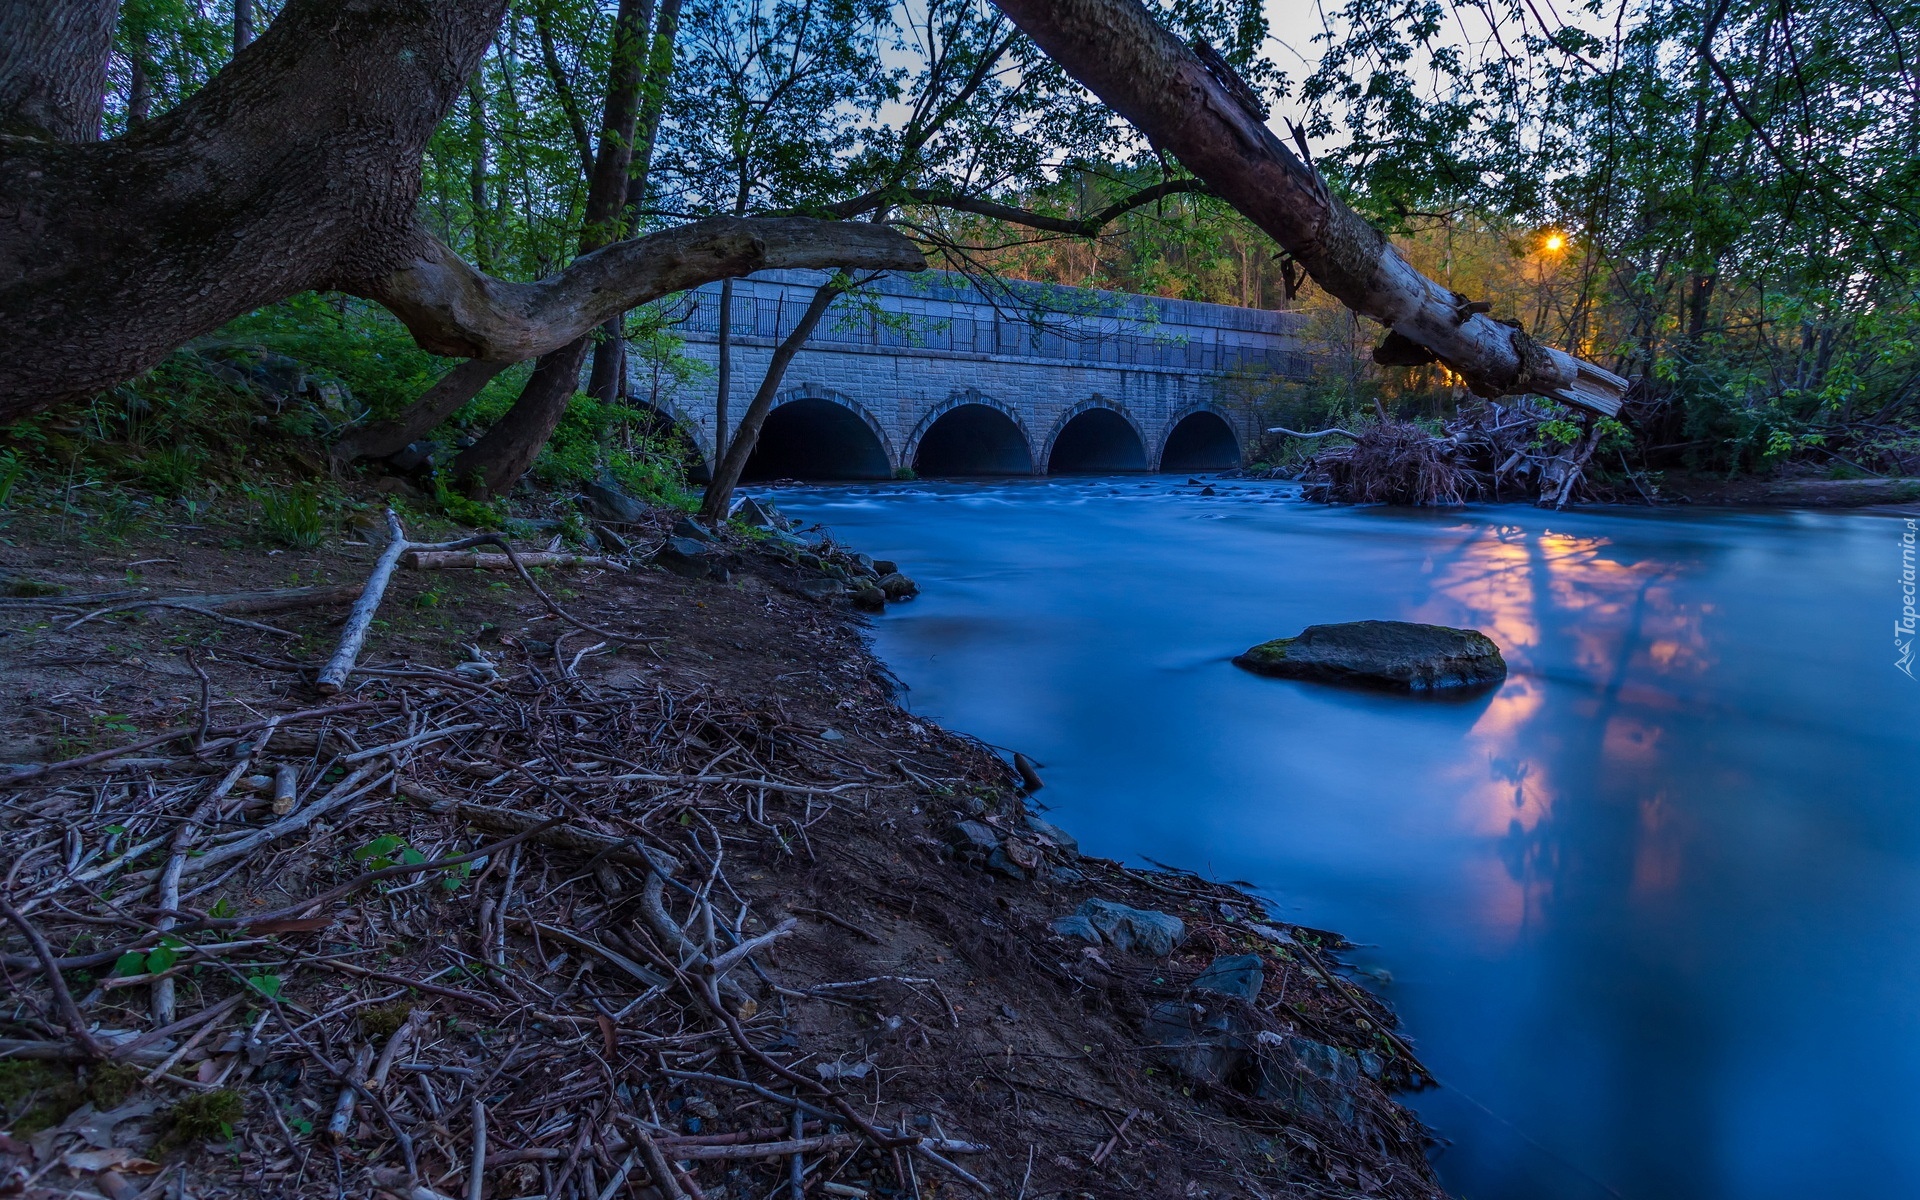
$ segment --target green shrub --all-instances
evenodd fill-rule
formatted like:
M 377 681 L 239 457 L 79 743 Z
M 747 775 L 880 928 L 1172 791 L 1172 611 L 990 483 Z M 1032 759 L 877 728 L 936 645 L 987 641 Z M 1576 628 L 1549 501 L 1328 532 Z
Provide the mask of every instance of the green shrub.
M 195 447 L 181 444 L 149 453 L 136 464 L 135 471 L 141 481 L 153 492 L 167 496 L 180 496 L 200 482 L 204 454 Z
M 15 488 L 25 472 L 25 462 L 17 455 L 9 450 L 0 452 L 0 509 L 7 507 Z
M 253 494 L 261 510 L 263 527 L 271 538 L 291 548 L 308 549 L 318 546 L 324 538 L 325 528 L 318 491 L 311 486 L 302 485 L 287 489 L 254 489 Z

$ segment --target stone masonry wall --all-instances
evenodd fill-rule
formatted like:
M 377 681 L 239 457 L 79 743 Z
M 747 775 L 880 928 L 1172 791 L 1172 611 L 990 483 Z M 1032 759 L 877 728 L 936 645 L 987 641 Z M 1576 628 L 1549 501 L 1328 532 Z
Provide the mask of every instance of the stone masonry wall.
M 985 404 L 1007 414 L 1024 434 L 1037 472 L 1043 473 L 1060 431 L 1078 414 L 1097 406 L 1119 412 L 1139 435 L 1150 469 L 1157 469 L 1167 436 L 1182 417 L 1206 410 L 1225 418 L 1243 448 L 1253 440 L 1252 416 L 1225 400 L 1220 383 L 1230 373 L 1251 371 L 1300 377 L 1310 368 L 1297 315 L 1033 284 L 1012 284 L 995 302 L 959 275 L 933 271 L 922 276 L 885 278 L 863 298 L 839 300 L 788 369 L 779 403 L 806 396 L 831 400 L 854 411 L 878 437 L 893 468 L 911 467 L 921 436 L 943 413 L 963 403 Z M 736 422 L 762 379 L 773 349 L 803 311 L 823 272 L 767 272 L 734 284 L 732 419 Z M 654 375 L 636 357 L 630 369 L 630 389 L 685 424 L 709 459 L 713 447 L 716 382 L 711 372 L 676 391 L 655 392 Z M 687 354 L 711 367 L 717 362 L 719 284 L 686 294 L 673 311 Z

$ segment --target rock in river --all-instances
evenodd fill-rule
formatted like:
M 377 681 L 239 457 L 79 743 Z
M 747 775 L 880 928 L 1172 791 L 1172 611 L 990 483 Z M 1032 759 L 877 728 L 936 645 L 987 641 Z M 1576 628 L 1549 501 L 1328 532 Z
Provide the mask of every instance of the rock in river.
M 1309 627 L 1297 636 L 1259 644 L 1236 658 L 1234 663 L 1257 673 L 1288 678 L 1363 684 L 1420 692 L 1488 686 L 1505 678 L 1506 666 L 1496 643 L 1477 631 L 1408 622 L 1371 620 Z

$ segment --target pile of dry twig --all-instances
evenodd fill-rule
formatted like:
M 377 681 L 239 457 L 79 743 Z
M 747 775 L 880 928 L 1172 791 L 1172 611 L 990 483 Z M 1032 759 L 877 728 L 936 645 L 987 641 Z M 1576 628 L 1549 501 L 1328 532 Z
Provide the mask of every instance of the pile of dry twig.
M 1515 493 L 1556 509 L 1575 499 L 1618 499 L 1612 487 L 1594 478 L 1591 464 L 1600 441 L 1599 425 L 1588 419 L 1573 443 L 1556 448 L 1542 440 L 1541 429 L 1549 421 L 1564 420 L 1564 414 L 1526 398 L 1504 403 L 1467 406 L 1436 433 L 1411 422 L 1386 420 L 1349 429 L 1335 428 L 1304 433 L 1283 428 L 1269 429 L 1270 435 L 1312 438 L 1335 436 L 1343 439 L 1312 455 L 1301 475 L 1308 498 L 1324 502 L 1448 506 Z M 1622 463 L 1625 476 L 1639 488 L 1638 477 Z
M 173 729 L 0 778 L 0 964 L 11 995 L 0 1021 L 0 1188 L 37 1196 L 237 1195 L 552 1198 L 1054 1194 L 1435 1195 L 1421 1127 L 1388 1094 L 1425 1076 L 1379 1000 L 1341 977 L 1314 931 L 1260 925 L 1257 907 L 1235 887 L 1068 855 L 1029 832 L 1014 773 L 986 749 L 912 720 L 884 700 L 818 697 L 851 733 L 785 711 L 778 694 L 753 699 L 657 673 L 596 674 L 594 665 L 651 645 L 604 607 L 582 620 L 521 574 L 561 633 L 538 645 L 511 635 L 453 668 L 358 659 L 404 537 L 397 529 L 329 657 L 300 661 L 224 643 L 220 663 L 245 662 L 260 686 Z M 1267 991 L 1239 1017 L 1248 1062 L 1295 1034 L 1386 1065 L 1303 1109 L 1232 1084 L 1189 1084 L 1137 1037 L 1151 1005 L 1172 1003 L 1214 955 L 1253 951 L 1268 965 Z M 1147 961 L 1066 941 L 1046 931 L 1078 892 L 1180 912 L 1191 932 L 1172 960 Z M 991 874 L 956 858 L 941 833 L 969 815 L 998 831 L 1017 870 Z M 236 704 L 259 715 L 221 725 L 210 715 Z

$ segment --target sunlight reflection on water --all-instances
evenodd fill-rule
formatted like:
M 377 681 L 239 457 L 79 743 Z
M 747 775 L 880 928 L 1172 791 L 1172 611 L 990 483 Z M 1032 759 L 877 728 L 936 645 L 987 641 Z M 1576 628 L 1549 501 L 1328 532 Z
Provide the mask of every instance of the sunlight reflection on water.
M 1092 853 L 1167 861 L 1261 883 L 1280 914 L 1373 944 L 1356 957 L 1393 974 L 1386 993 L 1445 1087 L 1413 1101 L 1450 1144 L 1439 1160 L 1450 1187 L 1477 1200 L 1606 1196 L 1739 1200 L 1920 1194 L 1920 810 L 1914 781 L 1920 689 L 1894 670 L 1885 647 L 1898 523 L 1869 515 L 1614 511 L 1551 514 L 1514 506 L 1431 513 L 1304 506 L 1286 486 L 1223 483 L 1207 498 L 1173 478 L 781 489 L 774 499 L 876 556 L 898 559 L 925 592 L 875 621 L 875 641 L 922 713 L 1046 763 L 1044 800 Z M 1256 678 L 1229 665 L 1233 653 L 1319 621 L 1412 619 L 1482 629 L 1503 646 L 1512 674 L 1498 690 L 1462 701 L 1421 700 Z

